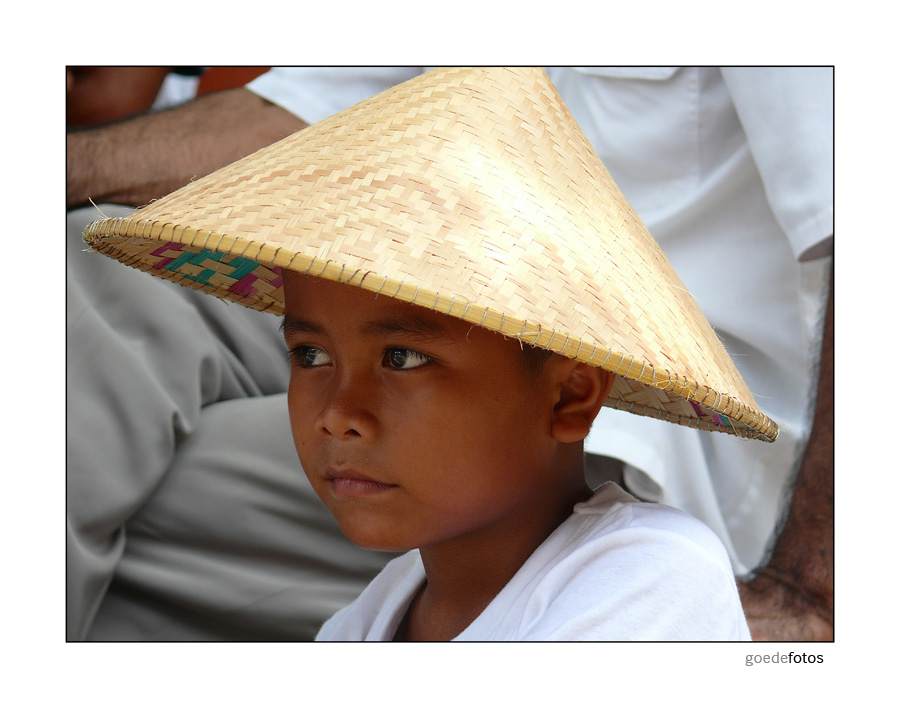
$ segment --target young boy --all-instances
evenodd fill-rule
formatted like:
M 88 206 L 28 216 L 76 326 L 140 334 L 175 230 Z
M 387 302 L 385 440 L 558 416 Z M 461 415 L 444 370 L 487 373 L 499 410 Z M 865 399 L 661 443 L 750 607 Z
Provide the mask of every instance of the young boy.
M 770 440 L 778 429 L 762 414 L 696 306 L 595 155 L 543 72 L 529 69 L 441 69 L 396 87 L 184 188 L 125 219 L 97 222 L 85 234 L 93 248 L 150 272 L 258 309 L 282 313 L 292 367 L 289 402 L 295 445 L 307 477 L 352 542 L 365 547 L 410 551 L 388 565 L 359 598 L 324 625 L 320 639 L 749 639 L 728 559 L 718 540 L 702 524 L 675 510 L 639 502 L 611 484 L 593 493 L 584 482 L 582 441 L 603 404 L 677 423 Z

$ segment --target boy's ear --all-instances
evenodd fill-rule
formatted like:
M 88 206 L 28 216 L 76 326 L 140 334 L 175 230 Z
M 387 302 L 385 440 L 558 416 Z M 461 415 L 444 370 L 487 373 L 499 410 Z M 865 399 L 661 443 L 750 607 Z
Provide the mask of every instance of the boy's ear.
M 574 362 L 567 377 L 562 383 L 559 400 L 554 408 L 551 435 L 560 442 L 567 443 L 580 442 L 586 438 L 594 421 L 610 392 L 616 375 L 602 369 L 579 362 Z

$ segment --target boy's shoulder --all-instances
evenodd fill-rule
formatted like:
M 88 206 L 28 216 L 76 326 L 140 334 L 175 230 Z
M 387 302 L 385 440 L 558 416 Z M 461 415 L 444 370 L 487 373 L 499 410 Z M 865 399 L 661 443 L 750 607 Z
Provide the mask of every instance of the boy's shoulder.
M 683 511 L 661 503 L 642 501 L 611 481 L 600 486 L 590 499 L 575 506 L 572 517 L 565 523 L 571 525 L 576 536 L 587 534 L 594 537 L 630 530 L 636 533 L 643 531 L 646 535 L 682 537 L 687 541 L 706 547 L 715 552 L 722 551 L 721 557 L 730 567 L 730 561 L 721 542 L 711 529 L 695 517 Z
M 539 564 L 576 566 L 588 573 L 602 573 L 605 567 L 622 563 L 651 563 L 654 567 L 681 568 L 677 575 L 682 575 L 689 570 L 718 574 L 733 584 L 734 575 L 730 560 L 722 541 L 707 525 L 686 512 L 660 503 L 642 501 L 613 483 L 606 483 L 587 501 L 575 506 L 573 513 L 535 553 L 545 557 L 533 559 Z
M 572 515 L 547 540 L 525 564 L 514 582 L 522 582 L 514 599 L 508 598 L 515 607 L 502 608 L 504 617 L 497 616 L 498 634 L 513 635 L 519 639 L 702 640 L 749 639 L 729 559 L 722 543 L 706 525 L 684 512 L 664 505 L 640 501 L 614 484 L 607 483 L 585 502 L 576 506 Z

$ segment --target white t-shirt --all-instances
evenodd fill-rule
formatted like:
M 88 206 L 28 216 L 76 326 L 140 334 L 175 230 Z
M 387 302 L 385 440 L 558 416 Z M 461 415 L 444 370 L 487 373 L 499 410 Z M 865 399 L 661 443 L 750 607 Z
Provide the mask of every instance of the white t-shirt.
M 721 542 L 706 526 L 683 512 L 657 504 L 640 502 L 613 483 L 604 484 L 589 501 L 574 506 L 573 514 L 544 541 L 482 613 L 454 640 L 458 641 L 727 640 L 751 640 L 742 610 L 731 566 Z M 419 552 L 413 551 L 391 561 L 355 601 L 326 622 L 316 639 L 320 641 L 391 641 L 416 591 L 426 579 Z
M 547 72 L 603 162 L 660 245 L 730 353 L 761 409 L 781 426 L 779 439 L 771 445 L 695 430 L 608 409 L 602 410 L 586 443 L 586 451 L 625 461 L 627 486 L 641 496 L 683 509 L 703 520 L 723 540 L 738 574 L 758 564 L 777 520 L 782 492 L 809 432 L 808 406 L 817 351 L 818 321 L 830 259 L 820 256 L 829 252 L 833 227 L 833 71 L 827 68 L 551 67 Z M 273 69 L 250 84 L 249 89 L 312 123 L 421 72 L 422 67 L 314 68 Z

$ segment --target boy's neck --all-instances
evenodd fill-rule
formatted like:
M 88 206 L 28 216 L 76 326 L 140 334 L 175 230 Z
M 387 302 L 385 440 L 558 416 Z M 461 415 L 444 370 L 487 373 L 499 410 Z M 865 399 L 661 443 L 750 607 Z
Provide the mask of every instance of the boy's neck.
M 455 637 L 477 618 L 513 577 L 536 549 L 570 515 L 575 504 L 589 499 L 593 492 L 585 483 L 571 490 L 555 506 L 537 510 L 526 526 L 514 518 L 506 528 L 493 528 L 489 534 L 464 536 L 419 549 L 427 578 L 410 606 L 397 638 L 421 641 L 447 641 Z

